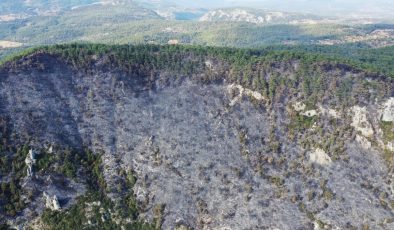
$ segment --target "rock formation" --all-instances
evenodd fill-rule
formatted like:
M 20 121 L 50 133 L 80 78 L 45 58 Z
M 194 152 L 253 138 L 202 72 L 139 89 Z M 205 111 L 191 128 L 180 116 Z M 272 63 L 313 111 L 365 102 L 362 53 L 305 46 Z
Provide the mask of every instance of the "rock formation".
M 30 149 L 27 156 L 26 157 L 25 162 L 27 166 L 27 177 L 30 178 L 34 176 L 34 171 L 33 166 L 35 165 L 36 161 L 36 152 L 32 149 Z
M 51 196 L 46 192 L 44 190 L 43 195 L 43 197 L 45 201 L 45 204 L 46 208 L 50 209 L 54 211 L 57 211 L 61 209 L 61 208 L 60 204 L 56 195 Z

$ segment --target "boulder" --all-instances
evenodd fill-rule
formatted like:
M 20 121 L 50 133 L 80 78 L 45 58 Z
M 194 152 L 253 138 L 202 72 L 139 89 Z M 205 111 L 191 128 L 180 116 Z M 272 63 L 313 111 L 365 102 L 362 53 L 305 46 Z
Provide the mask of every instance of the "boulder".
M 331 164 L 332 160 L 331 159 L 323 149 L 317 148 L 316 150 L 311 153 L 310 154 L 310 161 L 314 163 L 316 163 L 320 165 L 327 165 Z

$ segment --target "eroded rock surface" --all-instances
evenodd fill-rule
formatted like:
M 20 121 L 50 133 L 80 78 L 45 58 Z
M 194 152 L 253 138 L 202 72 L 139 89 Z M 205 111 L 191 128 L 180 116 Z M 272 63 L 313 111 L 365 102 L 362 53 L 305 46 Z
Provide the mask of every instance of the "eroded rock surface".
M 382 117 L 382 121 L 390 122 L 394 122 L 394 98 L 389 98 L 383 105 L 384 107 Z
M 374 131 L 368 119 L 367 114 L 368 114 L 367 109 L 366 107 L 354 106 L 353 108 L 352 106 L 352 111 L 351 118 L 352 116 L 352 121 L 351 125 L 364 136 L 369 137 L 373 135 L 374 133 Z

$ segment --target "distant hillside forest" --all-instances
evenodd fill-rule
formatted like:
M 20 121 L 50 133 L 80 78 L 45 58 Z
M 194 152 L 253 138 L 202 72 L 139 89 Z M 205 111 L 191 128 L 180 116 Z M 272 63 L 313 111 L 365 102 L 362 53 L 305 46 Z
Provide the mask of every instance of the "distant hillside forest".
M 243 20 L 234 22 L 222 21 L 168 20 L 157 13 L 161 11 L 152 10 L 135 4 L 127 5 L 91 5 L 63 11 L 54 15 L 41 14 L 19 19 L 6 21 L 0 21 L 0 40 L 18 42 L 26 46 L 43 45 L 74 42 L 88 42 L 112 44 L 144 44 L 148 43 L 157 44 L 166 44 L 172 40 L 176 40 L 180 44 L 218 46 L 226 46 L 248 48 L 267 45 L 294 44 L 331 44 L 358 43 L 373 47 L 380 47 L 394 44 L 393 37 L 393 25 L 389 24 L 354 25 L 345 25 L 340 21 L 314 21 L 316 16 L 296 16 L 313 21 L 312 23 L 297 23 L 291 18 L 284 20 L 275 21 L 265 24 L 249 23 Z M 255 17 L 260 15 L 249 12 Z M 90 3 L 87 0 L 80 3 Z

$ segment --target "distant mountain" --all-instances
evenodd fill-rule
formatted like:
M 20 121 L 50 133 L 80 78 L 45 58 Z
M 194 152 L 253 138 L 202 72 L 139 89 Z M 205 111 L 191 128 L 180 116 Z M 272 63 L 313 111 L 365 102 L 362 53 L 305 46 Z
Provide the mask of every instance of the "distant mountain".
M 257 10 L 245 8 L 228 8 L 226 9 L 218 9 L 210 11 L 201 17 L 199 21 L 218 21 L 241 22 L 246 22 L 258 24 L 269 24 L 292 23 L 296 23 L 307 20 L 317 20 L 322 18 L 313 15 L 307 14 L 288 13 L 282 12 L 277 12 L 261 10 Z
M 138 20 L 163 20 L 163 17 L 159 16 L 156 12 L 150 9 L 145 8 L 135 4 L 123 3 L 119 1 L 109 1 L 105 2 L 101 2 L 97 4 L 74 7 L 73 10 L 68 11 L 61 15 L 70 18 L 75 18 L 79 17 L 82 19 L 82 23 L 95 23 L 101 22 L 102 24 L 98 24 L 100 27 L 103 23 L 107 23 L 111 25 L 118 25 L 122 23 Z
M 273 0 L 208 0 L 210 1 L 202 0 L 187 1 L 185 0 L 135 0 L 141 2 L 147 2 L 153 5 L 174 5 L 191 8 L 198 8 L 200 7 L 212 9 L 216 8 L 235 7 L 249 7 L 259 9 L 269 9 L 279 11 L 310 13 L 318 15 L 331 16 L 348 17 L 346 18 L 359 17 L 386 18 L 394 19 L 394 1 L 384 0 L 376 0 L 372 1 L 368 0 L 279 0 L 281 1 Z
M 191 1 L 187 0 L 135 0 L 135 2 L 143 3 L 144 4 L 159 7 L 157 6 L 163 7 L 174 6 L 188 8 L 212 8 L 225 7 L 229 7 L 239 5 L 238 3 L 235 3 L 231 1 L 223 0 L 212 0 L 208 1 L 204 0 L 195 0 Z
M 135 3 L 133 0 L 56 0 L 6 0 L 0 2 L 0 22 L 6 22 L 29 18 L 36 16 L 58 16 L 62 14 L 74 14 L 76 12 L 81 14 L 75 17 L 84 18 L 95 13 L 97 17 L 102 18 L 103 15 L 105 18 L 118 16 L 120 10 L 123 16 L 117 20 L 138 19 L 164 19 L 154 11 L 148 8 Z
M 177 7 L 169 7 L 171 8 L 162 9 L 158 9 L 154 10 L 157 14 L 169 20 L 198 20 L 209 11 L 205 9 L 181 8 Z
M 100 1 L 96 0 L 67 0 L 69 1 L 63 0 L 2 0 L 0 3 L 0 15 L 11 14 L 22 14 L 35 13 L 51 11 L 58 11 L 65 8 L 69 8 L 74 6 L 90 4 Z
M 201 6 L 195 7 L 193 5 L 183 4 L 178 4 L 182 2 L 177 1 L 161 0 L 138 0 L 134 2 L 142 7 L 153 10 L 158 14 L 164 18 L 168 20 L 197 20 L 206 13 L 209 11 L 205 8 L 201 8 Z

